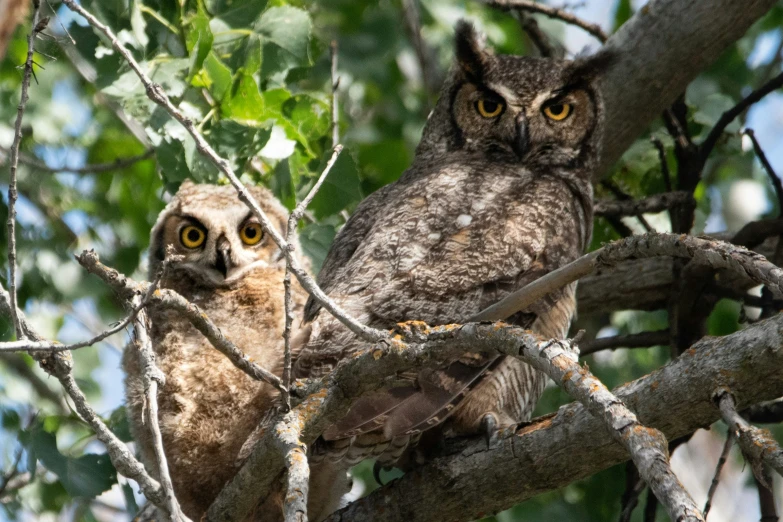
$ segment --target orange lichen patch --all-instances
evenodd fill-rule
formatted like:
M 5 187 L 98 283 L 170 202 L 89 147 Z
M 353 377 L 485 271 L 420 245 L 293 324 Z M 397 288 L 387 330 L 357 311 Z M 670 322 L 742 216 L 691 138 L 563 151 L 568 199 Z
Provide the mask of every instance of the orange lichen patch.
M 470 228 L 464 228 L 455 234 L 451 236 L 450 241 L 458 244 L 464 246 L 468 246 L 470 243 Z
M 161 297 L 162 293 L 161 293 L 160 289 L 156 289 L 153 293 L 153 296 L 157 297 Z
M 565 382 L 571 379 L 571 378 L 575 372 L 573 371 L 567 371 L 563 376 L 561 380 L 563 382 Z
M 606 388 L 598 382 L 592 382 L 590 386 L 589 387 L 591 393 L 596 393 L 601 391 Z
M 660 384 L 659 381 L 653 381 L 653 382 L 650 386 L 651 390 L 654 391 L 658 388 Z
M 372 355 L 374 359 L 375 360 L 379 360 L 383 355 L 383 350 L 377 349 L 375 350 L 373 350 Z

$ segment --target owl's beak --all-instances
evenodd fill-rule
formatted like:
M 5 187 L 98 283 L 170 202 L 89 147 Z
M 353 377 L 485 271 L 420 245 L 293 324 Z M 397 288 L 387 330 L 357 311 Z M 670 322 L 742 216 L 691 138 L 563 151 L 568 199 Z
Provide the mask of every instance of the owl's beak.
M 228 271 L 232 268 L 233 264 L 231 258 L 231 250 L 229 242 L 222 236 L 217 243 L 216 261 L 214 267 L 218 271 L 226 278 Z
M 529 150 L 529 140 L 527 119 L 522 111 L 516 118 L 516 134 L 512 146 L 514 151 L 519 159 L 523 159 Z

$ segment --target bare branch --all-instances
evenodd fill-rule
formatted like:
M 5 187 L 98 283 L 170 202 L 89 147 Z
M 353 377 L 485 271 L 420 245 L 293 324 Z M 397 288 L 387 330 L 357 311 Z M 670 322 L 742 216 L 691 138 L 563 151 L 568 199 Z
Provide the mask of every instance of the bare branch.
M 599 25 L 590 23 L 564 10 L 529 0 L 483 0 L 485 4 L 498 8 L 522 10 L 542 14 L 550 18 L 558 19 L 569 24 L 574 25 L 583 29 L 603 43 L 607 41 L 608 37 Z
M 339 142 L 339 111 L 337 91 L 339 86 L 340 79 L 337 75 L 338 61 L 338 45 L 336 40 L 332 40 L 330 44 L 331 72 L 330 76 L 331 82 L 331 114 L 332 136 L 332 145 L 333 149 L 337 149 Z
M 37 360 L 44 371 L 58 379 L 68 395 L 72 400 L 79 415 L 93 430 L 98 438 L 105 446 L 110 459 L 116 470 L 124 476 L 137 482 L 146 498 L 167 513 L 162 491 L 158 482 L 148 475 L 142 464 L 138 462 L 122 441 L 113 434 L 87 402 L 86 398 L 79 388 L 72 375 L 72 358 L 69 352 L 51 352 L 47 354 L 34 354 Z M 27 337 L 34 341 L 40 341 L 44 340 L 27 323 L 23 313 L 18 311 L 21 329 Z M 0 285 L 0 312 L 10 315 L 10 295 Z
M 764 152 L 755 136 L 753 129 L 745 129 L 743 134 L 749 137 L 752 143 L 755 152 L 767 174 L 774 188 L 778 201 L 778 205 L 779 211 L 783 213 L 783 186 L 780 179 L 769 162 Z
M 734 397 L 728 390 L 722 389 L 716 395 L 722 417 L 731 430 L 736 432 L 738 442 L 743 453 L 751 464 L 754 474 L 759 481 L 766 485 L 766 480 L 763 474 L 763 463 L 776 470 L 779 474 L 783 475 L 783 452 L 769 431 L 751 425 L 738 413 Z
M 562 53 L 563 49 L 556 46 L 552 43 L 548 36 L 539 26 L 534 17 L 528 15 L 522 10 L 517 10 L 517 14 L 519 19 L 519 23 L 521 28 L 538 50 L 541 57 L 562 57 Z
M 197 305 L 192 303 L 173 290 L 165 289 L 150 292 L 150 288 L 154 288 L 153 283 L 137 282 L 102 264 L 94 251 L 85 251 L 76 257 L 77 261 L 88 271 L 97 276 L 117 292 L 122 299 L 131 300 L 138 294 L 149 293 L 150 297 L 150 303 L 177 311 L 190 321 L 192 325 L 204 335 L 216 349 L 222 353 L 238 368 L 254 379 L 269 383 L 280 391 L 282 381 L 275 375 L 252 361 L 232 342 L 226 338 L 220 330 Z
M 705 505 L 703 512 L 703 517 L 706 519 L 711 508 L 712 500 L 719 484 L 722 470 L 734 441 L 734 430 L 728 430 L 727 437 L 722 451 L 717 463 L 712 482 L 709 488 Z
M 628 452 L 610 434 L 603 421 L 590 414 L 580 403 L 562 406 L 556 413 L 538 419 L 488 448 L 484 436 L 446 440 L 443 448 L 428 462 L 333 515 L 330 521 L 369 520 L 376 522 L 427 522 L 434 520 L 469 521 L 498 512 L 542 493 L 554 490 L 628 460 Z M 720 415 L 709 392 L 717 382 L 725 383 L 733 391 L 743 407 L 783 395 L 783 315 L 779 314 L 728 336 L 704 338 L 676 359 L 648 375 L 614 390 L 614 395 L 632 408 L 642 423 L 660 430 L 672 441 L 719 420 Z M 490 480 L 497 476 L 514 478 L 514 480 Z
M 713 150 L 718 140 L 730 123 L 745 110 L 768 94 L 777 89 L 783 87 L 783 72 L 756 89 L 730 109 L 723 113 L 699 147 L 700 157 L 703 163 Z
M 410 40 L 413 45 L 421 72 L 424 89 L 427 94 L 430 104 L 434 101 L 432 97 L 438 93 L 441 81 L 441 75 L 434 57 L 434 52 L 423 38 L 421 31 L 421 23 L 419 7 L 416 0 L 402 0 L 402 13 L 406 31 Z
M 158 409 L 158 385 L 163 386 L 166 377 L 156 365 L 154 352 L 148 335 L 146 313 L 142 310 L 137 316 L 134 322 L 135 338 L 135 345 L 138 354 L 145 394 L 146 410 L 146 424 L 151 433 L 152 444 L 158 467 L 158 474 L 166 509 L 173 521 L 189 522 L 189 518 L 184 515 L 175 496 L 167 462 L 163 447 L 163 442 L 159 424 Z M 134 309 L 142 305 L 142 298 L 138 296 L 133 299 L 132 304 Z M 158 285 L 151 285 L 153 289 Z
M 301 424 L 288 425 L 279 422 L 274 428 L 279 446 L 278 450 L 284 457 L 286 472 L 286 491 L 283 509 L 285 522 L 305 522 L 307 518 L 307 506 L 310 474 L 307 453 L 307 448 L 301 441 Z
M 300 426 L 301 442 L 310 445 L 331 424 L 343 416 L 355 399 L 366 393 L 393 382 L 397 373 L 412 368 L 429 367 L 447 362 L 466 353 L 500 354 L 516 357 L 546 373 L 588 408 L 632 455 L 646 481 L 656 477 L 653 487 L 671 513 L 700 513 L 668 469 L 667 445 L 664 437 L 657 431 L 640 425 L 635 416 L 594 377 L 577 363 L 569 341 L 545 341 L 530 332 L 503 324 L 481 324 L 451 325 L 429 328 L 421 322 L 400 324 L 401 337 L 380 343 L 343 362 L 322 381 L 306 387 L 307 399 L 282 417 L 278 426 Z M 207 517 L 209 521 L 224 521 L 242 519 L 268 491 L 276 476 L 284 467 L 283 458 L 277 450 L 277 428 L 264 433 L 243 467 L 210 508 Z M 247 494 L 251 489 L 255 495 Z
M 660 139 L 652 136 L 651 141 L 658 151 L 659 159 L 665 186 L 667 192 L 672 192 L 672 185 L 671 176 L 664 146 Z M 663 114 L 671 114 L 669 110 Z M 676 119 L 674 119 L 675 123 Z
M 694 264 L 708 266 L 714 269 L 726 269 L 743 278 L 767 285 L 776 297 L 783 297 L 783 271 L 758 254 L 741 247 L 722 241 L 698 238 L 685 235 L 652 233 L 622 239 L 607 245 L 547 274 L 472 317 L 470 321 L 502 320 L 528 307 L 542 297 L 593 272 L 600 266 L 612 266 L 624 260 L 666 256 L 678 258 L 691 259 Z
M 675 206 L 694 201 L 691 193 L 686 191 L 676 191 L 658 194 L 645 198 L 637 200 L 632 199 L 619 201 L 617 200 L 597 200 L 594 207 L 595 215 L 603 217 L 612 216 L 638 216 L 645 213 L 652 213 L 659 212 L 673 208 Z
M 28 46 L 27 55 L 24 65 L 20 101 L 17 107 L 17 114 L 14 129 L 14 136 L 9 155 L 10 160 L 10 175 L 8 191 L 8 217 L 7 221 L 8 237 L 8 251 L 9 275 L 10 311 L 16 337 L 24 340 L 24 333 L 21 328 L 18 312 L 18 305 L 16 289 L 16 237 L 15 233 L 16 219 L 16 213 L 15 204 L 18 196 L 17 189 L 17 172 L 19 156 L 19 150 L 22 137 L 22 123 L 26 105 L 29 97 L 28 90 L 33 70 L 34 43 L 36 36 L 46 26 L 39 28 L 40 0 L 35 0 L 30 33 L 28 37 Z
M 112 162 L 89 164 L 82 167 L 72 168 L 67 166 L 57 167 L 51 167 L 44 162 L 32 157 L 26 155 L 20 154 L 18 159 L 20 163 L 30 166 L 39 171 L 49 173 L 54 173 L 65 172 L 77 174 L 98 173 L 110 172 L 131 166 L 141 161 L 151 158 L 154 154 L 154 149 L 149 149 L 143 153 L 125 158 L 118 159 Z M 9 150 L 0 145 L 0 153 L 10 154 Z
M 237 191 L 239 199 L 249 207 L 258 219 L 265 233 L 269 235 L 285 255 L 290 265 L 290 269 L 300 282 L 303 288 L 321 305 L 359 337 L 372 343 L 388 336 L 385 332 L 364 325 L 348 314 L 324 293 L 293 254 L 281 233 L 277 230 L 251 194 L 232 171 L 227 160 L 219 156 L 199 132 L 193 122 L 182 113 L 171 101 L 160 85 L 153 82 L 133 56 L 119 41 L 111 29 L 96 18 L 73 0 L 62 0 L 66 6 L 86 19 L 89 24 L 102 33 L 111 41 L 113 47 L 127 62 L 145 87 L 147 96 L 162 108 L 183 126 L 195 141 L 197 150 L 216 166 L 221 173 L 226 176 Z
M 633 334 L 599 338 L 588 341 L 583 341 L 579 343 L 580 353 L 583 356 L 607 349 L 626 348 L 644 348 L 668 344 L 670 335 L 668 328 L 663 330 L 652 331 Z

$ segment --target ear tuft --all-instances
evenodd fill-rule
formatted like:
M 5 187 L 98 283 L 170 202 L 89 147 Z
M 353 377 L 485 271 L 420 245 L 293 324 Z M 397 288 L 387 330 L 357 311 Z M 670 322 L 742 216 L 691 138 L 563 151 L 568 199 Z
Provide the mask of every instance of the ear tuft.
M 457 24 L 455 32 L 455 51 L 457 62 L 461 70 L 469 80 L 479 82 L 482 78 L 488 65 L 489 53 L 484 49 L 479 37 L 471 23 L 462 18 Z

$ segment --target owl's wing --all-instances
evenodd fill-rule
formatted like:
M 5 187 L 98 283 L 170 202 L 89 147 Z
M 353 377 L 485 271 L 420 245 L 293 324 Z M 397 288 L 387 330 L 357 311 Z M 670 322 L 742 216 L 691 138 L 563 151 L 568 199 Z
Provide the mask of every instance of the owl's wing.
M 340 231 L 334 241 L 335 247 L 330 249 L 319 273 L 317 282 L 322 290 L 328 294 L 334 287 L 336 282 L 340 281 L 343 270 L 349 263 L 358 248 L 363 242 L 378 218 L 382 213 L 380 209 L 387 199 L 388 193 L 395 189 L 392 183 L 383 187 L 364 200 L 357 208 L 355 212 Z M 322 307 L 310 296 L 304 308 L 304 319 L 308 322 L 313 321 Z

